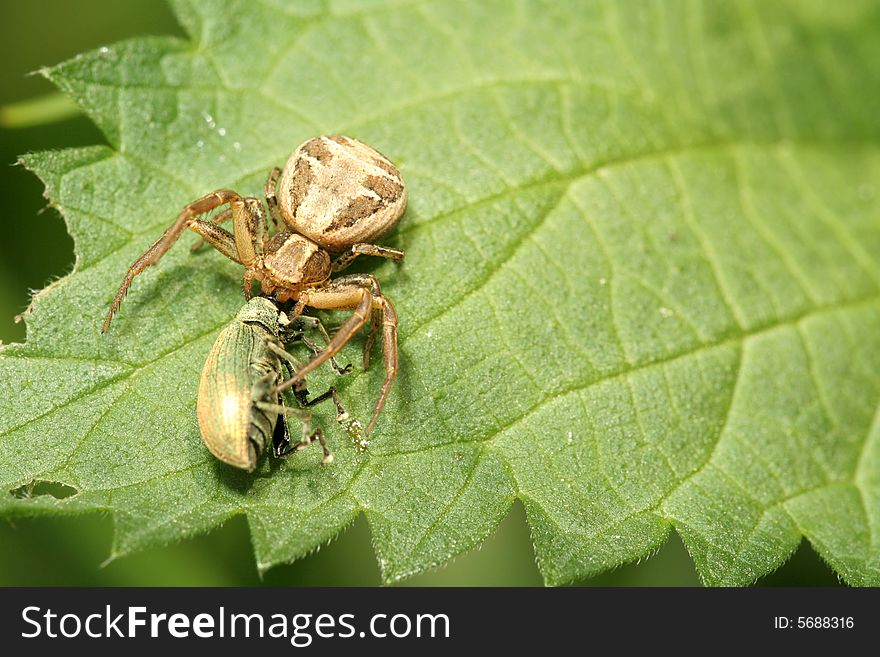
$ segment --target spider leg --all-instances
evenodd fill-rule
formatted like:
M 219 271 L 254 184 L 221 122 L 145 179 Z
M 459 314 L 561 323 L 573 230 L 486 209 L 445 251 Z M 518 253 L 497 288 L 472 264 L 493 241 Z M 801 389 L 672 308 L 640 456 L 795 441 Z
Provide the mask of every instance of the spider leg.
M 302 364 L 289 353 L 284 348 L 282 343 L 267 342 L 268 348 L 281 358 L 288 377 L 292 376 Z M 309 393 L 305 379 L 295 384 L 293 394 L 300 406 L 304 407 L 308 405 L 308 397 Z
M 267 240 L 268 226 L 261 202 L 257 198 L 247 197 L 232 204 L 233 220 L 233 234 L 241 263 L 249 268 L 256 263 L 263 252 L 263 247 Z
M 250 301 L 253 297 L 253 289 L 254 271 L 251 269 L 246 269 L 243 275 L 243 289 L 244 295 L 247 301 Z
M 346 286 L 337 286 L 331 283 L 328 287 L 307 289 L 302 293 L 293 312 L 295 317 L 301 310 L 301 306 L 308 306 L 325 309 L 353 309 L 353 314 L 339 329 L 330 341 L 327 347 L 296 372 L 292 378 L 279 385 L 276 390 L 281 391 L 301 380 L 309 373 L 337 354 L 340 350 L 366 322 L 372 309 L 372 297 L 369 291 L 362 287 Z
M 371 361 L 371 354 L 374 343 L 379 330 L 382 326 L 383 320 L 383 314 L 375 309 L 371 317 L 371 326 L 367 339 L 364 344 L 362 358 L 362 364 L 364 370 L 368 369 Z
M 277 231 L 280 222 L 283 226 L 278 208 L 276 193 L 277 185 L 278 180 L 282 172 L 280 168 L 276 167 L 271 170 L 264 186 L 264 195 L 274 227 Z
M 227 189 L 221 189 L 200 198 L 184 207 L 182 211 L 175 221 L 129 268 L 112 302 L 102 327 L 102 334 L 107 332 L 113 317 L 118 310 L 134 278 L 150 266 L 156 263 L 173 245 L 179 238 L 183 231 L 196 221 L 196 217 L 227 203 L 241 201 L 241 197 L 235 192 Z
M 261 203 L 253 197 L 243 198 L 245 214 L 241 215 L 241 211 L 232 207 L 226 209 L 206 223 L 217 225 L 236 219 L 237 213 L 248 220 L 239 224 L 244 228 L 243 239 L 263 248 L 254 250 L 258 253 L 262 253 L 268 239 L 268 224 Z M 207 241 L 211 241 L 204 237 L 195 242 L 191 248 L 192 253 L 196 251 Z M 194 223 L 205 223 L 205 220 L 198 220 Z M 190 226 L 195 232 L 199 232 L 194 227 Z M 218 247 L 212 242 L 212 246 Z M 239 262 L 237 258 L 231 258 Z
M 397 328 L 397 315 L 392 303 L 383 296 L 374 277 L 367 275 L 352 275 L 337 279 L 325 287 L 307 289 L 302 292 L 294 310 L 294 315 L 301 313 L 304 306 L 322 309 L 353 309 L 353 314 L 339 329 L 325 349 L 297 371 L 293 377 L 276 387 L 277 392 L 293 385 L 337 353 L 370 318 L 370 313 L 374 311 L 381 312 L 381 320 L 386 376 L 371 419 L 364 433 L 369 435 L 386 401 L 398 369 Z
M 232 214 L 231 208 L 227 208 L 210 220 L 210 222 L 218 225 L 226 222 L 232 219 L 233 215 Z M 206 240 L 201 238 L 195 241 L 191 247 L 191 252 L 196 252 L 203 246 Z
M 261 200 L 254 198 L 249 198 L 244 200 L 248 209 L 248 214 L 252 217 L 252 221 L 250 225 L 254 227 L 250 235 L 255 245 L 259 246 L 258 252 L 261 256 L 265 251 L 270 238 L 268 221 Z
M 202 236 L 200 241 L 208 243 L 219 251 L 228 258 L 239 264 L 243 264 L 239 256 L 234 236 L 226 230 L 213 222 L 196 219 L 189 225 L 189 229 Z
M 368 369 L 371 361 L 371 354 L 374 343 L 379 330 L 382 326 L 383 318 L 383 312 L 375 306 L 371 318 L 371 326 L 367 339 L 364 344 L 362 357 L 363 369 Z M 355 284 L 369 289 L 374 297 L 381 297 L 382 293 L 378 282 L 374 276 L 369 274 L 350 274 L 340 278 L 336 281 L 342 281 L 348 284 Z
M 348 267 L 358 256 L 365 255 L 381 257 L 397 261 L 403 260 L 405 252 L 399 249 L 366 243 L 358 243 L 353 245 L 345 252 L 336 258 L 331 265 L 331 271 L 335 273 Z
M 398 357 L 397 332 L 398 318 L 394 306 L 386 299 L 382 297 L 383 356 L 386 373 L 385 379 L 372 417 L 365 430 L 365 436 L 370 434 L 386 401 L 399 368 Z

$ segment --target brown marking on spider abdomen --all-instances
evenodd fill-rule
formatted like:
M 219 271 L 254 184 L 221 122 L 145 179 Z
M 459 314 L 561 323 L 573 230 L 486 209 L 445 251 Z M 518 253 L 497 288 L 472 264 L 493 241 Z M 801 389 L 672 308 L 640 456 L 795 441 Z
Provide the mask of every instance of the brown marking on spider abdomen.
M 399 199 L 403 192 L 403 187 L 400 183 L 393 179 L 381 176 L 367 176 L 363 184 L 365 188 L 373 191 L 382 201 L 384 205 L 390 205 Z
M 289 181 L 290 197 L 290 201 L 293 213 L 295 214 L 305 198 L 314 182 L 314 178 L 310 164 L 307 159 L 300 159 L 296 163 L 293 175 Z M 286 181 L 282 177 L 282 185 Z
M 322 231 L 326 234 L 344 228 L 348 228 L 353 226 L 358 222 L 376 213 L 379 209 L 383 207 L 383 200 L 365 196 L 359 196 L 350 200 L 349 204 L 340 210 L 335 214 L 331 223 Z
M 309 156 L 312 157 L 322 164 L 327 164 L 333 158 L 333 154 L 320 138 L 308 140 L 302 147 L 304 153 Z
M 284 222 L 293 230 L 307 237 L 332 253 L 343 252 L 355 243 L 369 243 L 377 241 L 395 226 L 406 208 L 406 188 L 397 168 L 379 152 L 369 146 L 349 137 L 334 135 L 314 138 L 301 145 L 286 164 L 279 185 L 292 193 L 279 196 L 279 207 Z
M 390 174 L 394 179 L 400 180 L 400 174 L 398 168 L 383 156 L 380 158 L 373 158 L 373 164 Z

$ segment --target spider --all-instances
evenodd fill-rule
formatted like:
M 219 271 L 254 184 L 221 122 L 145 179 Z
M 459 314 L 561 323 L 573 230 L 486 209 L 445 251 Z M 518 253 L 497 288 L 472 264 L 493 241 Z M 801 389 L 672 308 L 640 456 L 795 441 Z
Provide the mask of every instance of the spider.
M 331 275 L 346 268 L 362 254 L 402 261 L 404 251 L 374 244 L 395 226 L 406 209 L 407 190 L 398 169 L 375 149 L 350 137 L 335 135 L 311 138 L 296 149 L 283 169 L 273 168 L 264 186 L 265 203 L 276 232 L 271 237 L 262 200 L 227 189 L 216 190 L 186 205 L 174 223 L 129 268 L 113 300 L 101 330 L 106 333 L 134 278 L 148 267 L 158 262 L 188 227 L 203 238 L 193 245 L 193 251 L 206 241 L 228 258 L 246 267 L 243 278 L 245 298 L 253 297 L 253 281 L 259 282 L 263 293 L 274 297 L 278 302 L 295 301 L 290 318 L 300 315 L 307 308 L 353 311 L 325 348 L 274 391 L 280 392 L 304 379 L 306 375 L 335 355 L 370 320 L 370 331 L 363 350 L 363 365 L 366 370 L 377 333 L 382 330 L 385 378 L 365 435 L 371 432 L 389 394 L 398 369 L 397 316 L 393 304 L 383 295 L 377 278 L 368 274 L 347 274 L 334 279 Z M 210 219 L 199 217 L 223 206 L 229 206 Z M 231 233 L 219 225 L 231 220 L 234 228 Z

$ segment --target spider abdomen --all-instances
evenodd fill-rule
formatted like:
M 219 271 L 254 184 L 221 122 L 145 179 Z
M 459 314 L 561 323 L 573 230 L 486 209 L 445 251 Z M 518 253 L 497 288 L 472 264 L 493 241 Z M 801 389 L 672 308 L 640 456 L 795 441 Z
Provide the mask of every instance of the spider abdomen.
M 375 243 L 396 225 L 406 208 L 407 191 L 399 170 L 383 155 L 368 145 L 349 137 L 334 135 L 313 138 L 302 144 L 292 155 L 285 166 L 278 185 L 278 203 L 282 217 L 291 229 L 306 236 L 331 253 L 339 253 L 358 243 Z

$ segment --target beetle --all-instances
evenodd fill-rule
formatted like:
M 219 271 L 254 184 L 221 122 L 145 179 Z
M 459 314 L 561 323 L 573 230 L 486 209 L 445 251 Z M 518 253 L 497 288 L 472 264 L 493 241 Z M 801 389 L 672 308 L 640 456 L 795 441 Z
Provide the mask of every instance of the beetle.
M 188 227 L 228 258 L 245 266 L 243 282 L 246 299 L 253 297 L 253 281 L 259 282 L 262 292 L 281 302 L 296 301 L 291 316 L 298 316 L 307 308 L 354 311 L 325 348 L 282 385 L 291 387 L 338 352 L 370 320 L 370 333 L 364 345 L 363 364 L 367 368 L 376 335 L 381 329 L 383 340 L 385 379 L 364 435 L 371 433 L 391 389 L 398 368 L 397 315 L 392 303 L 383 295 L 378 281 L 370 274 L 353 274 L 331 279 L 331 275 L 344 269 L 362 254 L 400 261 L 406 254 L 401 250 L 375 244 L 397 224 L 407 207 L 407 189 L 397 167 L 375 149 L 351 137 L 334 135 L 311 138 L 295 150 L 283 169 L 272 169 L 264 187 L 265 204 L 277 232 L 271 237 L 263 201 L 253 197 L 243 197 L 231 189 L 219 189 L 186 205 L 174 223 L 130 266 L 112 302 L 101 331 L 106 333 L 135 276 L 159 261 Z M 223 206 L 229 206 L 209 220 L 200 217 Z M 230 220 L 234 226 L 231 233 L 219 225 Z
M 309 412 L 304 409 L 286 406 L 282 394 L 274 390 L 284 380 L 283 369 L 296 370 L 301 364 L 284 349 L 284 343 L 301 336 L 310 321 L 315 324 L 314 318 L 300 317 L 296 323 L 291 322 L 272 300 L 262 297 L 254 297 L 239 311 L 234 320 L 219 333 L 204 364 L 199 384 L 196 411 L 202 439 L 212 454 L 222 461 L 250 472 L 254 470 L 261 454 L 271 444 L 274 457 L 281 457 L 304 448 L 317 439 L 324 451 L 323 464 L 331 463 L 332 457 L 320 428 L 311 430 Z M 294 392 L 302 407 L 312 406 L 329 398 L 333 399 L 337 409 L 337 419 L 355 437 L 361 425 L 348 417 L 334 388 L 310 401 L 306 400 L 308 393 L 301 379 Z M 291 443 L 286 418 L 292 414 L 303 423 L 302 438 L 298 443 Z M 333 362 L 338 372 L 345 373 L 349 368 L 340 368 Z

